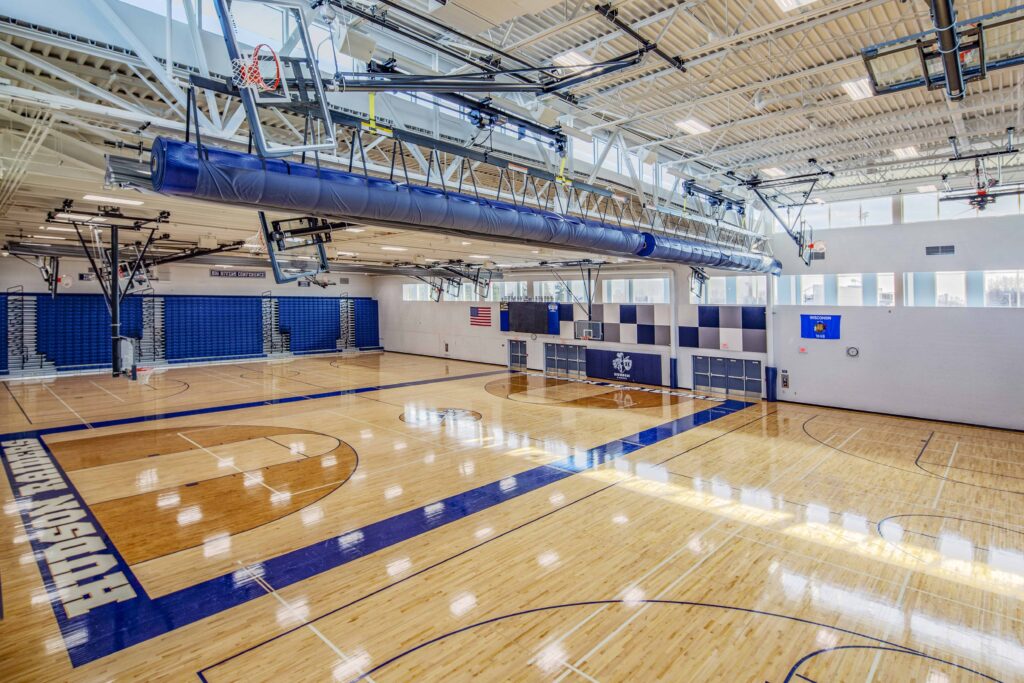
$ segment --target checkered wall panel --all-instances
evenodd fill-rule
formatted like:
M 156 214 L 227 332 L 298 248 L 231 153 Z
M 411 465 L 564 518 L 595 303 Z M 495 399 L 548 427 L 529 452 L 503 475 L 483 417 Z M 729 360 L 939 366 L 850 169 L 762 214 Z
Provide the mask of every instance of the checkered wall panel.
M 668 304 L 593 304 L 592 309 L 592 320 L 603 322 L 605 342 L 667 346 L 671 345 L 671 312 Z M 587 320 L 586 312 L 579 306 L 574 306 L 574 320 Z
M 765 353 L 767 349 L 766 316 L 766 307 L 758 306 L 698 306 L 696 312 L 696 320 L 689 321 L 697 324 L 680 326 L 678 331 L 680 347 L 741 351 Z

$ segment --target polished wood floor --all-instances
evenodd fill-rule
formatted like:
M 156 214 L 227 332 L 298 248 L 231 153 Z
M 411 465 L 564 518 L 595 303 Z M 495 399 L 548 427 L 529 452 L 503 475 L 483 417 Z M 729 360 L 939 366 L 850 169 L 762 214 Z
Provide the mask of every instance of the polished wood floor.
M 0 480 L 0 592 L 0 681 L 532 681 L 957 682 L 1024 681 L 1024 434 L 798 405 L 735 402 L 506 374 L 493 366 L 389 353 L 172 369 L 135 384 L 98 375 L 5 384 L 0 393 L 6 469 Z M 86 587 L 99 576 L 82 558 L 104 544 L 133 589 L 97 608 Z M 49 475 L 48 458 L 88 512 L 54 511 L 59 491 L 34 493 Z

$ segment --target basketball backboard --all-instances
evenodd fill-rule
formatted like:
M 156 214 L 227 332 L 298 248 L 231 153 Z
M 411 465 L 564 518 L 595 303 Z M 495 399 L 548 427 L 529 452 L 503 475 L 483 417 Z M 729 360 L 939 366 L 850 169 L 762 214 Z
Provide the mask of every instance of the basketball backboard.
M 927 31 L 866 48 L 862 54 L 874 94 L 885 94 L 923 86 L 929 89 L 939 89 L 945 87 L 945 75 L 934 31 Z M 965 82 L 984 79 L 989 71 L 1024 65 L 1024 9 L 1016 7 L 967 20 L 957 22 L 960 61 Z
M 299 0 L 214 0 L 232 70 L 232 82 L 238 89 L 257 151 L 264 157 L 281 157 L 304 152 L 329 151 L 337 147 L 309 21 L 310 3 Z M 259 116 L 260 109 L 270 107 L 286 109 L 298 114 L 308 114 L 311 125 L 299 140 L 292 129 L 280 132 L 264 127 Z M 330 38 L 327 29 L 318 29 Z

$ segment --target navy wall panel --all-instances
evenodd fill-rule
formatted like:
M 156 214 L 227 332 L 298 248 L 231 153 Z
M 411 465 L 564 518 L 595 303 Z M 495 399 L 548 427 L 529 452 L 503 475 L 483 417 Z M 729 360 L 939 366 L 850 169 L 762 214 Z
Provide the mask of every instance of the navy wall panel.
M 192 360 L 259 356 L 263 354 L 262 322 L 262 306 L 260 297 L 203 296 L 174 296 L 165 298 L 165 321 L 166 357 L 169 362 Z
M 290 333 L 290 350 L 296 353 L 335 350 L 340 333 L 340 317 L 339 300 L 334 298 L 306 297 L 279 297 L 279 324 L 281 331 Z
M 592 349 L 588 348 L 586 352 L 586 366 L 587 376 L 605 379 L 626 381 L 652 385 L 662 385 L 662 360 L 660 355 Z

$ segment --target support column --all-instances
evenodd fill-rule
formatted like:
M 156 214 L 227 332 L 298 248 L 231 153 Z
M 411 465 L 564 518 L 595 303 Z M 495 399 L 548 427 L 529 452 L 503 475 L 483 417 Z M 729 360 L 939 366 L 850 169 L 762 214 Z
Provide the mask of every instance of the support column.
M 121 293 L 119 281 L 119 230 L 116 224 L 110 227 L 111 240 L 110 255 L 110 281 L 109 285 L 110 299 L 111 334 L 112 360 L 112 376 L 117 377 L 121 375 L 120 340 L 120 311 Z
M 774 335 L 774 317 L 776 276 L 766 275 L 767 280 L 766 295 L 766 353 L 764 385 L 766 400 L 774 402 L 777 398 L 777 368 L 775 362 Z

